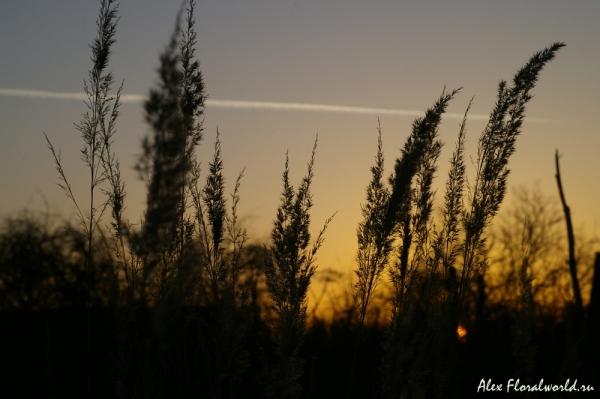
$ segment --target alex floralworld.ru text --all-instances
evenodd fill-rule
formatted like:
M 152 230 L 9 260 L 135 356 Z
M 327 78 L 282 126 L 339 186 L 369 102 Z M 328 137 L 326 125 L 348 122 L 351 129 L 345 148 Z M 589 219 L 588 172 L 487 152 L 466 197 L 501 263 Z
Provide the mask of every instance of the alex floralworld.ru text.
M 591 386 L 581 385 L 579 388 L 576 380 L 571 384 L 568 378 L 565 383 L 560 385 L 556 384 L 544 384 L 544 380 L 542 378 L 539 383 L 535 385 L 520 384 L 520 379 L 510 379 L 506 385 L 506 393 L 512 392 L 555 392 L 559 391 L 564 392 L 593 391 L 595 389 Z M 484 380 L 486 379 L 481 379 L 476 392 L 502 392 L 504 388 L 503 384 L 493 384 L 492 379 Z

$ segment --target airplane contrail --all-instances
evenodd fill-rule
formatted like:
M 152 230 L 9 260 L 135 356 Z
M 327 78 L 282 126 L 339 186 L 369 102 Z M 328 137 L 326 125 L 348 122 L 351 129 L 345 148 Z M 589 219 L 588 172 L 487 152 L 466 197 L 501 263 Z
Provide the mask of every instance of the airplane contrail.
M 321 104 L 279 102 L 252 101 L 222 100 L 208 98 L 205 103 L 207 108 L 251 109 L 275 110 L 306 111 L 359 114 L 409 116 L 420 117 L 424 115 L 424 111 L 359 107 Z M 83 93 L 57 92 L 34 90 L 0 88 L 0 95 L 14 97 L 24 97 L 40 99 L 81 100 L 87 100 L 87 95 Z M 122 103 L 140 102 L 144 101 L 147 97 L 143 95 L 135 94 L 122 94 L 120 98 Z M 476 114 L 469 114 L 468 118 L 472 120 L 488 120 L 490 115 Z M 455 119 L 462 119 L 464 115 L 456 113 L 445 113 L 444 117 Z M 528 122 L 550 122 L 546 119 L 527 117 Z

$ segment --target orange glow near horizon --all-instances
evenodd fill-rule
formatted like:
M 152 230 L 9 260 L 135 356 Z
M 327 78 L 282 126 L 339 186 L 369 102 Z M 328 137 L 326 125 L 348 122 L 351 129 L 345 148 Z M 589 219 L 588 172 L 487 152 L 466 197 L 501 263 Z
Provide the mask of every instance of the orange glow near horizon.
M 458 339 L 462 342 L 466 342 L 467 332 L 467 331 L 463 326 L 459 325 L 458 325 L 457 329 L 457 333 Z

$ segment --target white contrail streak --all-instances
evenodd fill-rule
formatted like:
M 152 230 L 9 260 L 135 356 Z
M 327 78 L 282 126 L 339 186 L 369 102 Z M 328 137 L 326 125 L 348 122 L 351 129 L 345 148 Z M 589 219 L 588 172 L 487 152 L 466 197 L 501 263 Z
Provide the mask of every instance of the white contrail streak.
M 84 93 L 55 92 L 35 90 L 19 89 L 12 89 L 0 88 L 0 95 L 14 97 L 22 97 L 40 99 L 78 100 L 87 100 L 88 96 Z M 146 97 L 141 95 L 121 95 L 120 99 L 122 103 L 131 102 L 139 102 L 145 100 Z
M 205 103 L 208 108 L 249 109 L 302 111 L 378 115 L 390 115 L 420 117 L 424 115 L 424 111 L 393 109 L 371 108 L 318 104 L 275 102 L 251 101 L 223 100 L 212 99 L 208 98 Z M 0 95 L 14 97 L 24 97 L 40 99 L 83 100 L 87 100 L 87 95 L 83 93 L 56 92 L 33 90 L 0 88 Z M 132 94 L 122 94 L 120 98 L 123 103 L 138 102 L 144 101 L 147 97 L 142 95 Z M 490 115 L 476 114 L 469 114 L 468 118 L 472 120 L 488 120 Z M 445 113 L 444 117 L 455 119 L 462 119 L 464 114 L 450 113 Z M 533 122 L 548 122 L 548 120 L 528 117 L 526 121 Z

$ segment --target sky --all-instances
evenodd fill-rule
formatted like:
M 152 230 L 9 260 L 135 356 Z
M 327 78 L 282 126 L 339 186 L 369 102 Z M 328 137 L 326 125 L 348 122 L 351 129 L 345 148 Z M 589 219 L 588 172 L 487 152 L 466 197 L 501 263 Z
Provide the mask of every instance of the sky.
M 509 79 L 534 53 L 559 40 L 567 44 L 540 75 L 510 167 L 509 187 L 538 185 L 545 194 L 556 196 L 554 153 L 560 151 L 563 184 L 575 224 L 592 234 L 598 233 L 600 189 L 600 94 L 600 2 L 595 0 L 443 1 L 262 1 L 197 1 L 197 51 L 208 94 L 204 139 L 197 153 L 204 166 L 209 162 L 217 129 L 220 133 L 226 180 L 230 192 L 238 174 L 244 169 L 239 213 L 252 241 L 267 241 L 282 187 L 281 176 L 288 150 L 292 185 L 297 186 L 305 172 L 313 144 L 318 134 L 313 191 L 312 227 L 315 236 L 325 220 L 336 212 L 318 257 L 319 268 L 332 268 L 347 274 L 355 267 L 356 229 L 376 150 L 378 117 L 381 123 L 387 172 L 391 170 L 413 122 L 438 98 L 444 88 L 464 88 L 449 106 L 439 132 L 445 144 L 440 160 L 437 182 L 439 199 L 462 116 L 472 96 L 474 101 L 467 127 L 467 158 L 475 160 L 477 140 L 492 109 L 499 79 Z M 91 66 L 89 45 L 95 36 L 99 0 L 4 0 L 0 4 L 0 216 L 10 216 L 22 210 L 50 210 L 69 217 L 75 209 L 58 186 L 54 161 L 43 136 L 44 132 L 61 152 L 65 171 L 80 202 L 87 202 L 87 175 L 78 153 L 84 144 L 74 125 L 86 110 L 81 98 L 83 83 Z M 140 140 L 151 131 L 145 123 L 141 100 L 157 81 L 158 56 L 167 44 L 182 2 L 162 0 L 124 0 L 119 9 L 120 19 L 109 67 L 130 101 L 122 104 L 115 144 L 128 189 L 128 215 L 134 223 L 144 208 L 145 188 L 132 168 L 140 152 Z

